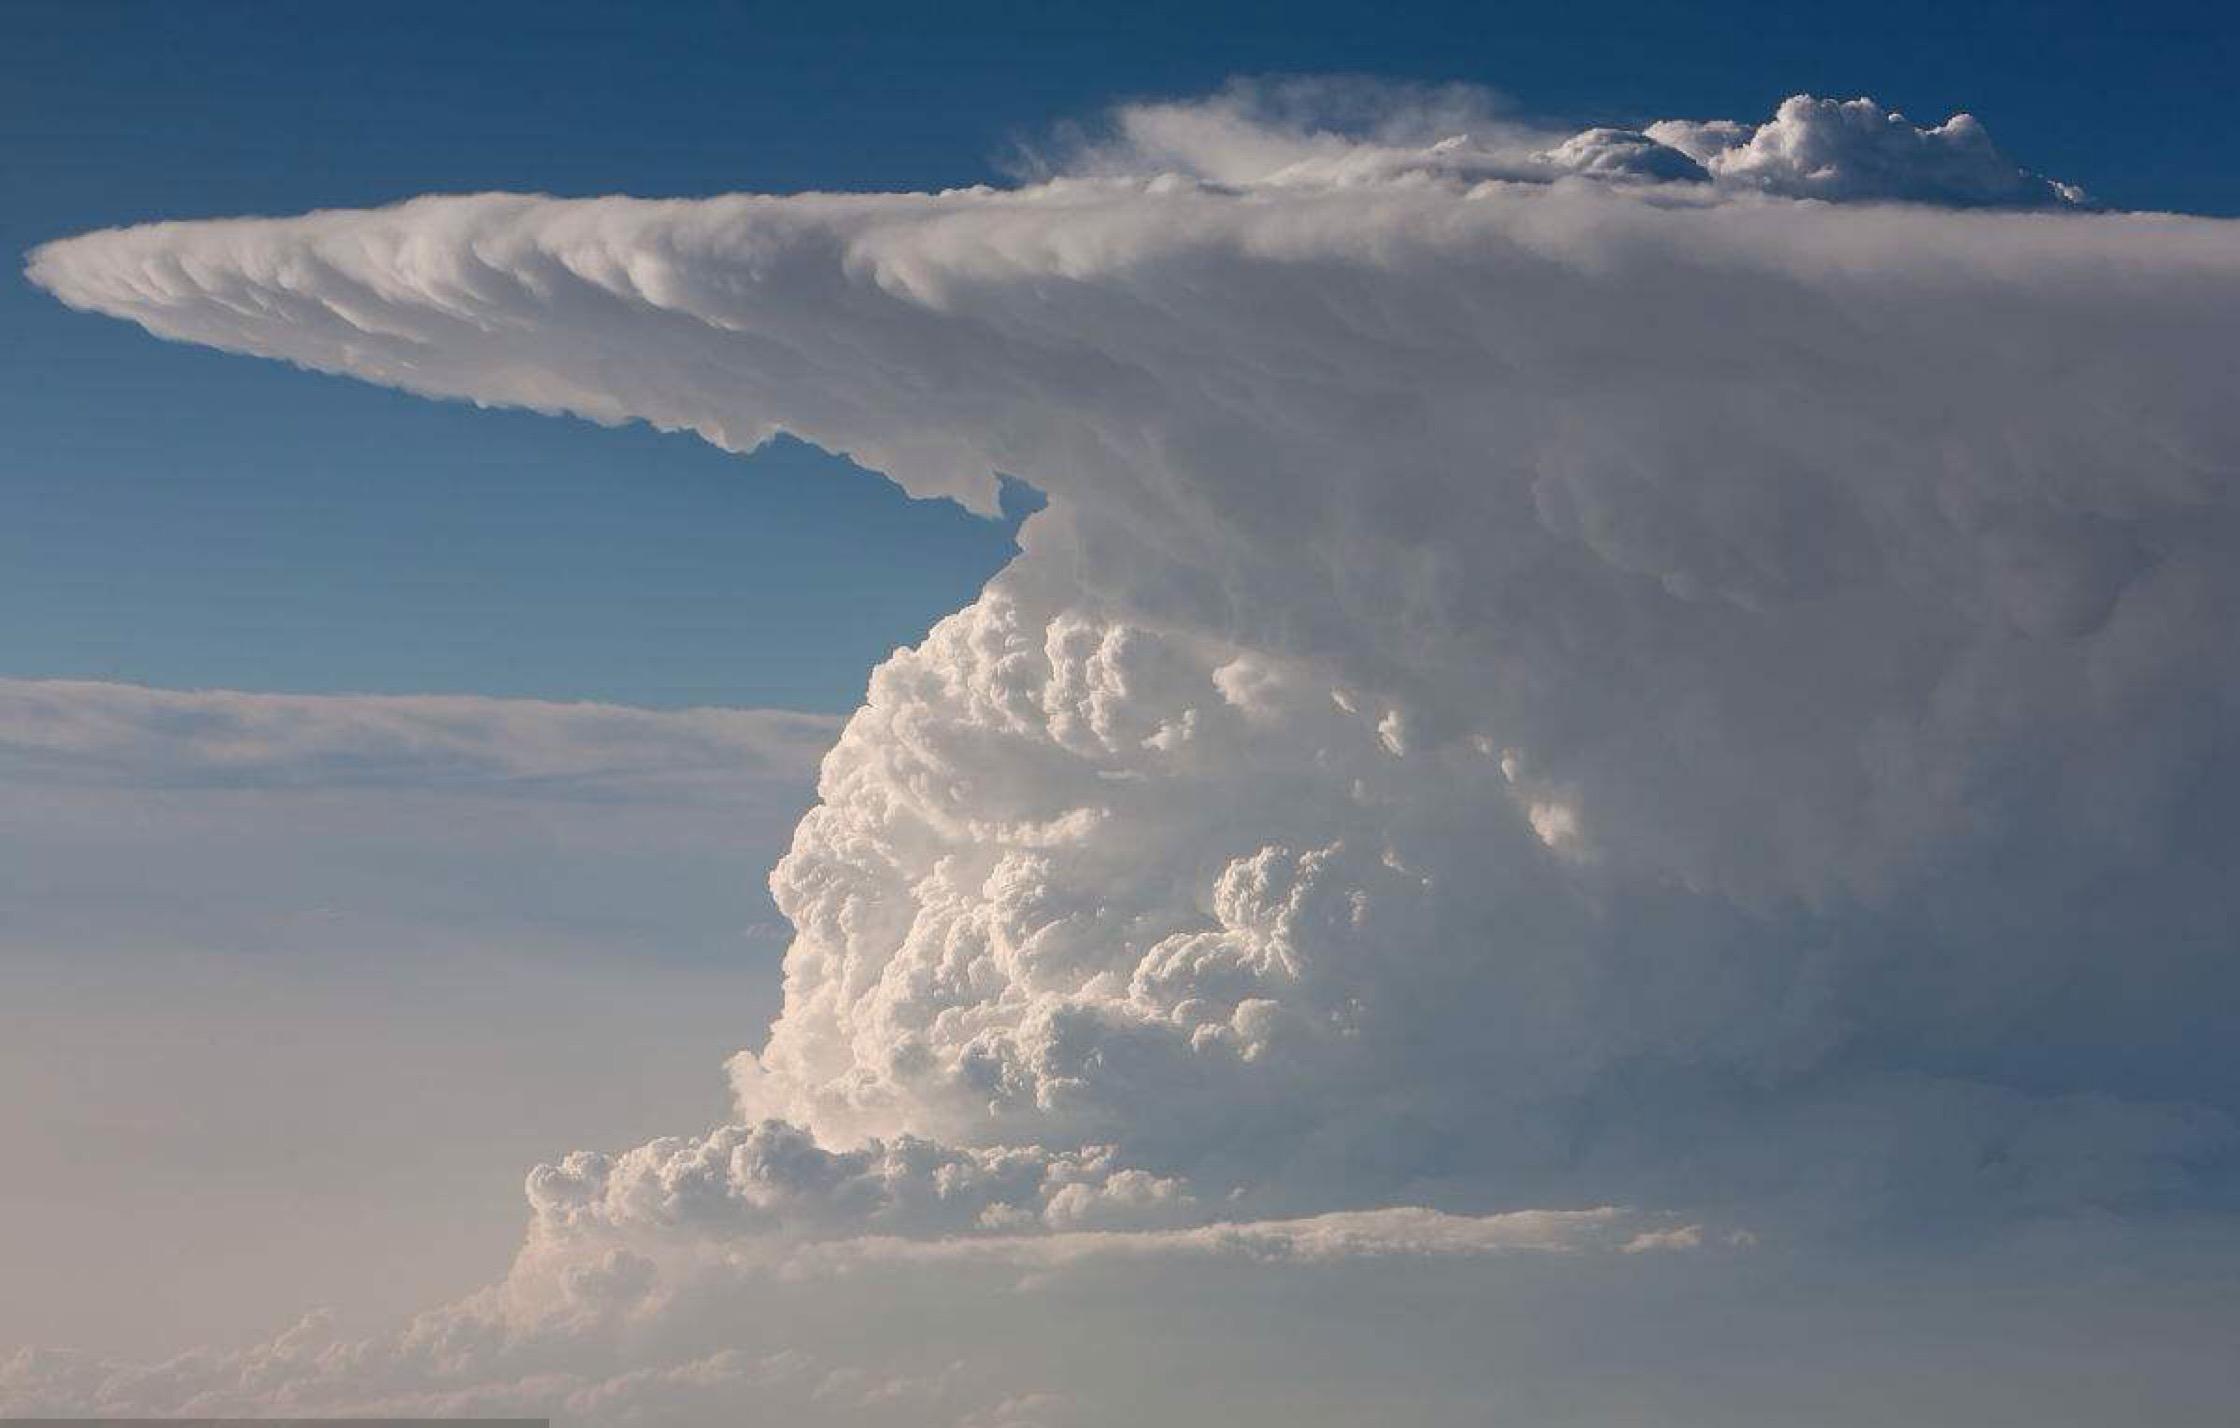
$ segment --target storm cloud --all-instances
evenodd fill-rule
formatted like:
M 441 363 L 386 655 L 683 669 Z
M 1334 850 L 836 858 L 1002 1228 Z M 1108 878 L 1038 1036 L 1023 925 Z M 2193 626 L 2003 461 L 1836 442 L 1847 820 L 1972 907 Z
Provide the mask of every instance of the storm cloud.
M 1765 1246 L 1995 1237 L 2027 1265 L 2078 1225 L 2214 1230 L 2232 1210 L 2240 1065 L 2232 1053 L 2240 607 L 2240 228 L 2210 219 L 2105 212 L 2006 159 L 1967 115 L 1923 129 L 1866 101 L 1789 100 L 1771 120 L 1538 133 L 1459 91 L 1382 96 L 1281 87 L 1123 111 L 1014 188 L 670 201 L 478 195 L 292 218 L 147 225 L 42 247 L 28 271 L 64 301 L 191 341 L 438 396 L 686 430 L 741 452 L 784 432 L 984 512 L 1008 475 L 1050 496 L 982 598 L 875 671 L 771 886 L 794 932 L 778 1021 L 732 1064 L 737 1125 L 537 1169 L 530 1239 L 512 1281 L 388 1343 L 217 1369 L 189 1406 L 435 1403 L 530 1402 L 601 1417 L 609 1388 L 522 1389 L 570 1342 L 612 1342 L 616 1372 L 760 1382 L 688 1369 L 726 1344 L 692 1328 L 703 1291 L 949 1272 L 984 1288 L 1065 1247 L 1190 1246 L 1194 1275 L 1298 1274 L 1309 1225 L 1359 1230 L 1320 1261 L 1479 1260 L 1488 1227 L 1533 1224 L 1591 1278 L 1648 1262 L 1746 1261 Z M 26 1367 L 27 1402 L 67 1400 L 59 1370 Z M 629 1362 L 633 1314 L 661 1363 Z M 145 1402 L 91 1375 L 102 1408 Z M 996 1389 L 973 1412 L 1031 1414 Z

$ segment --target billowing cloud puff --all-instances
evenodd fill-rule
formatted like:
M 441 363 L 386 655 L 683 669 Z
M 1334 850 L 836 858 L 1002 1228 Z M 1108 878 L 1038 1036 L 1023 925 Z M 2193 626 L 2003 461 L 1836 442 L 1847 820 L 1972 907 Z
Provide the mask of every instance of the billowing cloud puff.
M 612 1227 L 662 1226 L 726 1233 L 841 1231 L 928 1235 L 1037 1225 L 1072 1228 L 1114 1218 L 1137 1224 L 1162 1210 L 1185 1216 L 1192 1204 L 1176 1181 L 1112 1167 L 1110 1150 L 1100 1148 L 1050 1155 L 1031 1148 L 957 1149 L 909 1137 L 834 1152 L 794 1125 L 769 1120 L 756 1126 L 726 1127 L 700 1139 L 657 1141 L 617 1157 L 582 1151 L 531 1173 L 527 1194 L 539 1226 L 561 1234 Z
M 1701 165 L 1714 180 L 1782 194 L 1838 200 L 1908 200 L 1967 206 L 2056 206 L 2084 202 L 2082 189 L 2019 169 L 1993 146 L 1987 131 L 1974 116 L 1962 113 L 1933 128 L 1920 128 L 1864 97 L 1843 102 L 1800 95 L 1785 100 L 1772 121 L 1755 127 L 1727 121 L 1665 121 L 1649 126 L 1645 137 L 1674 149 Z
M 1539 156 L 1556 170 L 1598 178 L 1631 178 L 1672 181 L 1707 180 L 1709 172 L 1684 150 L 1661 142 L 1636 130 L 1598 128 L 1581 132 Z
M 780 1019 L 733 1067 L 739 1125 L 539 1169 L 521 1282 L 608 1250 L 725 1261 L 937 1236 L 978 1247 L 1085 1233 L 1168 1237 L 1393 1210 L 1476 1219 L 1533 1206 L 1662 1205 L 1688 1219 L 1633 1225 L 1625 1244 L 1700 1244 L 1696 1220 L 1846 1232 L 2229 1211 L 2235 1186 L 2229 957 L 2240 788 L 2240 511 L 2232 333 L 2240 330 L 2240 230 L 2162 215 L 1951 210 L 2062 207 L 2070 196 L 2012 167 L 1965 116 L 1923 131 L 1870 104 L 1790 100 L 1772 122 L 1533 134 L 1451 94 L 1341 127 L 1307 120 L 1288 90 L 1131 110 L 1057 172 L 1014 189 L 649 203 L 482 195 L 291 219 L 147 226 L 46 246 L 30 272 L 64 300 L 191 340 L 437 395 L 692 430 L 741 451 L 783 430 L 850 456 L 917 492 L 989 507 L 1001 472 L 1048 491 L 1015 563 L 974 603 L 876 671 L 772 886 L 795 931 Z
M 1799 95 L 1786 99 L 1769 122 L 1663 120 L 1640 128 L 1597 127 L 1566 135 L 1519 121 L 1481 91 L 1462 86 L 1401 88 L 1371 82 L 1237 81 L 1209 100 L 1126 105 L 1101 134 L 1074 133 L 1058 160 L 1035 155 L 1027 171 L 1045 179 L 1055 172 L 1145 178 L 1171 174 L 1236 189 L 1378 184 L 1416 178 L 1546 183 L 1573 176 L 1605 181 L 1699 184 L 1722 190 L 1841 201 L 1901 201 L 1984 207 L 2060 207 L 2084 202 L 2082 189 L 2029 173 L 2002 155 L 1976 117 L 1964 113 L 1926 129 L 1866 98 L 1838 101 Z

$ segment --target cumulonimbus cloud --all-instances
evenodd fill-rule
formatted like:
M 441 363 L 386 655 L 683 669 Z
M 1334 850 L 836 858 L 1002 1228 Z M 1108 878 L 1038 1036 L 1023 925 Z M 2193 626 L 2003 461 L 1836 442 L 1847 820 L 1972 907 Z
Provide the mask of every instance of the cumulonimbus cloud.
M 990 508 L 1000 472 L 1049 492 L 1015 562 L 978 601 L 876 671 L 772 886 L 797 933 L 769 1040 L 734 1063 L 738 1127 L 539 1170 L 531 1257 L 642 1243 L 1202 1226 L 1419 1205 L 1475 1216 L 1533 1205 L 1661 1204 L 1780 1223 L 1856 1226 L 2227 1208 L 2235 1188 L 2229 960 L 2240 783 L 2240 584 L 2239 229 L 2211 219 L 2095 212 L 1999 155 L 1973 119 L 1922 130 L 1868 103 L 1791 99 L 1769 124 L 1670 123 L 1553 137 L 1420 105 L 1341 132 L 1236 92 L 1205 105 L 1140 107 L 1054 173 L 1010 189 L 659 201 L 480 195 L 289 219 L 148 225 L 45 246 L 29 272 L 64 301 L 193 341 L 440 396 L 682 429 L 742 451 L 784 431 L 853 457 L 916 492 Z

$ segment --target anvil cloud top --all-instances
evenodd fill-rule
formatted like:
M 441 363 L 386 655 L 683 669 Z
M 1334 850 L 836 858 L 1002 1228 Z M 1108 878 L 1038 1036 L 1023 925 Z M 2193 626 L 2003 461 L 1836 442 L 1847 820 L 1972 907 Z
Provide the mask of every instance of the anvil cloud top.
M 174 1375 L 27 1366 L 1 1383 L 32 1404 L 314 1408 L 472 1403 L 604 1415 L 659 1378 L 697 1413 L 790 1391 L 776 1370 L 716 1359 L 736 1305 L 846 1276 L 893 1276 L 895 1296 L 1116 1260 L 1205 1274 L 1565 1249 L 1611 1265 L 1962 1226 L 1991 1237 L 2087 1223 L 2225 1225 L 2240 1190 L 2232 1020 L 2240 780 L 2240 227 L 2216 220 L 2110 212 L 2007 159 L 1967 115 L 1924 129 L 1867 101 L 1788 100 L 1771 119 L 1537 133 L 1454 91 L 1342 96 L 1279 85 L 1124 110 L 1011 189 L 659 201 L 479 195 L 293 218 L 155 225 L 64 240 L 31 255 L 34 282 L 156 333 L 444 397 L 691 431 L 734 451 L 792 433 L 932 495 L 991 510 L 1001 474 L 1047 491 L 1017 559 L 976 601 L 878 669 L 772 882 L 794 930 L 782 1016 L 733 1066 L 737 1124 L 538 1168 L 530 1239 L 508 1283 L 383 1341 L 210 1360 Z M 1012 1414 L 1124 1422 L 1110 1401 L 1030 1405 Z

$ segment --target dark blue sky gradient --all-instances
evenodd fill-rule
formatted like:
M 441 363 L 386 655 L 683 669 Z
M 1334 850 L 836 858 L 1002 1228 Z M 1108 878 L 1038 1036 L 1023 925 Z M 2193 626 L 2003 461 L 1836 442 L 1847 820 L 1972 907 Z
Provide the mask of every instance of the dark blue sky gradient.
M 43 239 L 124 222 L 385 203 L 421 192 L 520 188 L 568 194 L 928 187 L 994 179 L 1011 144 L 1123 96 L 1203 92 L 1234 73 L 1333 72 L 1486 83 L 1538 116 L 1585 121 L 1764 116 L 1785 93 L 1870 94 L 1926 121 L 1971 108 L 2016 159 L 2120 205 L 2240 213 L 2232 94 L 2240 26 L 2230 5 L 1589 5 L 1038 5 L 136 4 L 15 2 L 0 10 L 0 242 L 17 254 Z M 968 597 L 1009 554 L 1009 532 L 791 445 L 742 461 L 680 437 L 435 404 L 254 361 L 160 344 L 119 323 L 66 312 L 16 278 L 0 294 L 0 672 L 263 689 L 481 692 L 666 704 L 713 702 L 849 708 L 871 662 Z

